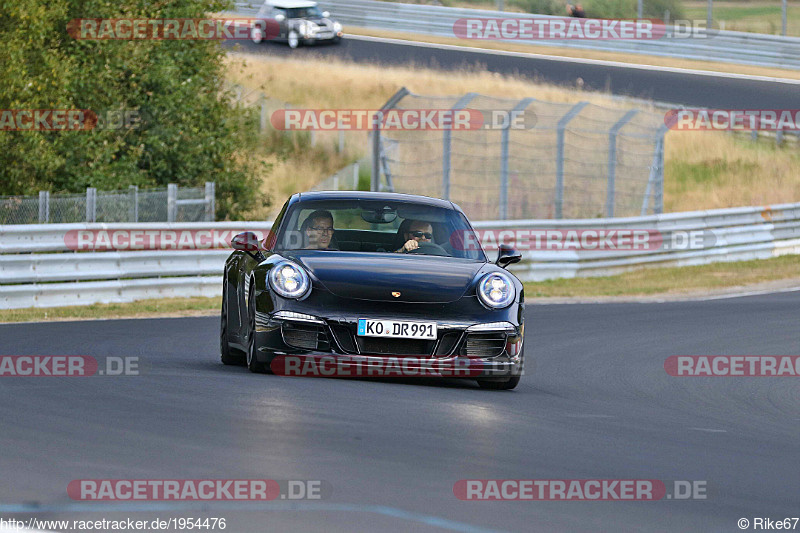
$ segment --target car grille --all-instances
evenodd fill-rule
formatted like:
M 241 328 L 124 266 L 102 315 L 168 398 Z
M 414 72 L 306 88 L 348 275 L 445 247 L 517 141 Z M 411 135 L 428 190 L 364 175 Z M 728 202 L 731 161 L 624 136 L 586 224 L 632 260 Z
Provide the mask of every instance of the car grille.
M 469 357 L 494 357 L 502 354 L 505 349 L 506 337 L 506 333 L 469 333 L 462 349 L 462 355 Z
M 431 355 L 436 341 L 411 339 L 401 339 L 370 337 L 356 337 L 356 341 L 360 352 L 364 354 L 395 355 Z
M 288 345 L 295 348 L 307 350 L 326 351 L 330 351 L 330 343 L 327 335 L 323 327 L 314 325 L 285 322 L 282 327 L 282 334 L 284 342 Z

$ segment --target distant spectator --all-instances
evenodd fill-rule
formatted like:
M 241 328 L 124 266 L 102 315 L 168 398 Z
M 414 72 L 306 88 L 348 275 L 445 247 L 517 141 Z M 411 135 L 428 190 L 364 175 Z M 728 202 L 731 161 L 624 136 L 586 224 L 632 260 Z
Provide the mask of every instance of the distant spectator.
M 586 17 L 584 9 L 581 4 L 574 5 L 570 4 L 567 4 L 567 14 L 572 17 L 579 18 L 584 18 Z

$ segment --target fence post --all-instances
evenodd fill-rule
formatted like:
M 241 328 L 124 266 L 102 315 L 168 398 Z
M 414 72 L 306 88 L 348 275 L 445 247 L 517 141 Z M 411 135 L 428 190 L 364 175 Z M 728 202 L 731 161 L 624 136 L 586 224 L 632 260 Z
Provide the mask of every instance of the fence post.
M 380 179 L 380 123 L 382 119 L 382 112 L 392 108 L 403 98 L 410 93 L 405 87 L 401 87 L 381 108 L 377 114 L 373 117 L 372 144 L 371 149 L 372 163 L 371 174 L 371 186 L 370 190 L 375 191 L 379 191 Z
M 358 190 L 359 174 L 359 162 L 355 162 L 353 168 L 353 189 L 351 190 Z
M 370 191 L 379 191 L 380 173 L 380 124 L 382 117 L 382 111 L 375 114 L 371 140 L 371 174 Z M 354 178 L 355 186 L 354 190 L 358 190 L 358 179 L 356 175 Z
M 39 191 L 39 223 L 49 223 L 49 191 Z
M 266 131 L 268 122 L 266 102 L 265 96 L 262 92 L 259 101 L 260 107 L 260 111 L 259 130 L 262 134 Z
M 451 159 L 451 144 L 452 128 L 448 127 L 443 129 L 443 164 L 442 187 L 442 198 L 446 200 L 450 200 L 450 181 Z M 458 100 L 451 109 L 453 111 L 463 109 L 478 93 L 467 93 Z
M 177 184 L 168 184 L 167 207 L 168 222 L 172 223 L 176 221 L 177 207 Z
M 782 31 L 781 35 L 784 36 L 788 35 L 787 34 L 787 0 L 782 0 Z
M 664 170 L 662 162 L 664 159 L 664 135 L 666 135 L 668 129 L 666 125 L 662 125 L 656 134 L 655 141 L 653 148 L 653 161 L 650 167 L 650 174 L 647 180 L 647 187 L 644 192 L 644 197 L 642 200 L 642 210 L 640 214 L 643 216 L 647 214 L 647 209 L 650 204 L 650 196 L 654 194 L 655 198 L 653 204 L 653 214 L 660 214 L 664 209 Z M 661 185 L 661 192 L 657 189 Z M 659 201 L 661 205 L 659 208 Z
M 622 128 L 627 123 L 638 113 L 638 109 L 631 109 L 618 121 L 612 127 L 609 131 L 608 171 L 607 199 L 606 200 L 606 217 L 614 217 L 615 193 L 615 183 L 617 151 L 617 138 L 619 133 Z
M 512 122 L 515 118 L 517 113 L 525 110 L 530 103 L 535 100 L 532 98 L 524 98 L 510 111 L 507 122 L 504 125 L 501 134 L 501 166 L 500 187 L 499 220 L 506 220 L 508 217 L 508 178 L 509 170 L 508 166 L 509 150 L 509 132 Z
M 138 186 L 134 185 L 130 185 L 129 188 L 131 196 L 130 214 L 129 217 L 131 222 L 138 223 L 139 219 L 138 210 L 139 205 L 138 198 Z
M 215 182 L 206 182 L 205 185 L 205 221 L 209 222 L 213 222 L 215 219 Z
M 559 121 L 557 125 L 556 171 L 555 202 L 555 218 L 559 219 L 563 217 L 564 168 L 564 139 L 566 126 L 589 102 L 583 101 L 572 107 Z
M 86 222 L 96 222 L 96 195 L 97 193 L 96 188 L 88 187 L 86 190 Z
M 342 126 L 342 125 L 341 121 L 339 124 L 338 139 L 338 153 L 340 154 L 344 152 L 345 144 L 345 139 L 344 130 Z

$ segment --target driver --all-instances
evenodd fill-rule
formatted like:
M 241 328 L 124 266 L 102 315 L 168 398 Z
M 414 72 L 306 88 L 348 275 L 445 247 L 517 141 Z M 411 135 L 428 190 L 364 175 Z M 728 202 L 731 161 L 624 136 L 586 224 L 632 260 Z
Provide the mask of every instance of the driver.
M 409 226 L 408 230 L 403 235 L 405 242 L 402 247 L 401 247 L 394 252 L 399 253 L 406 253 L 419 248 L 419 243 L 424 242 L 431 243 L 433 236 L 433 230 L 432 226 L 429 222 L 413 220 Z

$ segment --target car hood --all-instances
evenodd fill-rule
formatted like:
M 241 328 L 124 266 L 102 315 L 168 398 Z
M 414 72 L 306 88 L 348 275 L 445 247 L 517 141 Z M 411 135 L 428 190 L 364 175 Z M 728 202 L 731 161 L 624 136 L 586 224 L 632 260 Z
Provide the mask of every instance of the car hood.
M 442 257 L 428 257 L 421 255 L 354 253 L 329 251 L 300 251 L 291 258 L 302 264 L 308 271 L 313 279 L 336 296 L 344 298 L 378 301 L 432 303 L 449 303 L 461 299 L 485 263 Z M 394 297 L 393 293 L 401 293 Z

